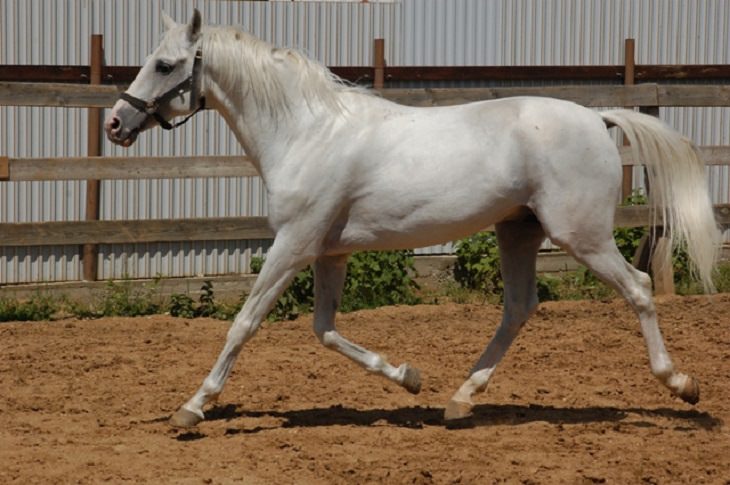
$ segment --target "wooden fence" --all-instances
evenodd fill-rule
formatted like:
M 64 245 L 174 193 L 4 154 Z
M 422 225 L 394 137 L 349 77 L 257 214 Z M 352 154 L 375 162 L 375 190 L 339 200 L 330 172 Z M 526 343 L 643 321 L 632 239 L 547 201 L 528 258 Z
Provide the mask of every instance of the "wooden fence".
M 374 68 L 336 68 L 335 73 L 355 80 L 372 79 L 383 97 L 404 104 L 416 106 L 439 106 L 522 95 L 545 96 L 570 100 L 589 107 L 610 106 L 638 107 L 656 114 L 660 106 L 687 107 L 730 106 L 730 85 L 714 84 L 683 85 L 650 83 L 634 84 L 636 80 L 696 79 L 700 81 L 730 79 L 730 66 L 635 66 L 633 60 L 633 40 L 626 41 L 626 62 L 624 66 L 411 68 L 387 67 L 382 56 L 382 40 L 376 40 Z M 260 217 L 237 217 L 173 220 L 98 221 L 98 179 L 115 179 L 242 176 L 257 175 L 247 157 L 212 156 L 204 157 L 89 157 L 21 159 L 0 156 L 0 180 L 10 181 L 87 179 L 91 173 L 96 181 L 88 184 L 97 193 L 87 194 L 87 220 L 80 221 L 0 224 L 0 246 L 57 245 L 84 244 L 84 280 L 96 280 L 95 244 L 170 241 L 263 239 L 273 237 L 265 219 Z M 99 139 L 99 110 L 113 105 L 124 87 L 116 83 L 129 82 L 138 68 L 103 66 L 102 36 L 92 36 L 92 66 L 0 66 L 0 106 L 30 106 L 81 107 L 90 108 L 89 139 Z M 623 81 L 624 85 L 610 84 L 603 85 L 440 89 L 394 89 L 384 87 L 385 82 L 397 80 L 424 80 L 534 79 Z M 619 207 L 614 223 L 618 228 L 650 225 L 647 207 Z M 730 165 L 730 147 L 702 147 L 708 165 Z M 636 164 L 625 147 L 621 152 L 625 168 L 624 189 L 631 189 L 630 168 Z M 730 206 L 715 206 L 716 217 L 720 224 L 730 224 Z M 89 145 L 89 155 L 99 154 L 99 147 Z M 20 78 L 37 82 L 17 82 Z

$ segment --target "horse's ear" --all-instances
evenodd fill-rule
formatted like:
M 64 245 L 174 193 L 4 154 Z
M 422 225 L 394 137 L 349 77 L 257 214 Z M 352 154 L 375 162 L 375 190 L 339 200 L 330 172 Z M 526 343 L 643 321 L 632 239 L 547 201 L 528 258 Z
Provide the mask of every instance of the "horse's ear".
M 187 28 L 187 32 L 188 40 L 192 43 L 196 42 L 200 34 L 201 26 L 201 16 L 200 12 L 195 8 L 193 15 L 189 23 Z
M 163 11 L 161 13 L 163 22 L 166 29 L 166 30 L 170 30 L 177 26 L 177 23 L 168 15 Z

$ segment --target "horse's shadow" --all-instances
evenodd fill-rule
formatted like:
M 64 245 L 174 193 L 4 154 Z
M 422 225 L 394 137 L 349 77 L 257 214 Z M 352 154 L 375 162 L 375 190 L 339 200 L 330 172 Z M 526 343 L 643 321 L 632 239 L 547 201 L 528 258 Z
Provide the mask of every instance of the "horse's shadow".
M 282 411 L 253 411 L 231 404 L 212 408 L 206 414 L 206 421 L 224 420 L 235 426 L 237 420 L 244 418 L 275 418 L 278 422 L 270 426 L 232 427 L 227 429 L 225 434 L 250 434 L 278 428 L 294 428 L 323 427 L 340 425 L 361 426 L 391 426 L 418 429 L 428 426 L 445 426 L 449 428 L 474 427 L 483 427 L 499 425 L 519 425 L 535 422 L 545 422 L 556 425 L 590 424 L 604 422 L 636 427 L 654 427 L 665 426 L 656 422 L 661 419 L 673 421 L 675 431 L 713 430 L 723 426 L 723 421 L 706 412 L 665 408 L 646 409 L 642 408 L 622 408 L 606 406 L 576 407 L 558 407 L 550 405 L 494 405 L 476 405 L 473 410 L 473 416 L 457 423 L 445 423 L 443 419 L 443 408 L 414 406 L 391 409 L 360 410 L 337 405 L 329 407 Z M 206 436 L 197 431 L 180 435 L 176 438 L 182 440 L 198 439 Z

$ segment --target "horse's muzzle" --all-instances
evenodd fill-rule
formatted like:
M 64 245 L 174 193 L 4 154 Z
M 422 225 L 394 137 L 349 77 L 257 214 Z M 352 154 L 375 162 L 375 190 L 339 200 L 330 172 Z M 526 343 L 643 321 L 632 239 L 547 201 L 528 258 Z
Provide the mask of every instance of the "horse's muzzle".
M 130 113 L 121 106 L 115 105 L 111 112 L 104 123 L 104 130 L 108 139 L 113 143 L 126 147 L 131 146 L 136 140 L 139 133 L 145 129 L 145 119 L 138 119 L 141 118 L 135 110 Z
M 104 128 L 108 139 L 115 144 L 127 147 L 131 146 L 136 140 L 139 133 L 139 129 L 134 129 L 130 130 L 123 127 L 121 121 L 116 117 L 111 117 L 105 121 Z

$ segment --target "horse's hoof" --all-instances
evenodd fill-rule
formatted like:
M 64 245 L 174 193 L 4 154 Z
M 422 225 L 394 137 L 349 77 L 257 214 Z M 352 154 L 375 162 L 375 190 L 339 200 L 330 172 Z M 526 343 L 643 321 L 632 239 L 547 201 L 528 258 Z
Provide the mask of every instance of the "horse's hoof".
M 194 427 L 203 420 L 200 416 L 182 407 L 173 414 L 169 420 L 169 424 L 174 427 L 181 428 L 189 428 Z
M 417 394 L 421 391 L 421 386 L 420 371 L 416 368 L 406 365 L 404 379 L 402 385 L 407 391 L 413 394 Z
M 444 412 L 444 420 L 448 423 L 456 423 L 472 417 L 472 403 L 462 401 L 458 401 L 453 399 L 448 402 Z
M 700 398 L 700 392 L 699 383 L 697 379 L 690 376 L 687 380 L 681 391 L 677 394 L 681 399 L 690 404 L 694 405 L 698 403 Z

